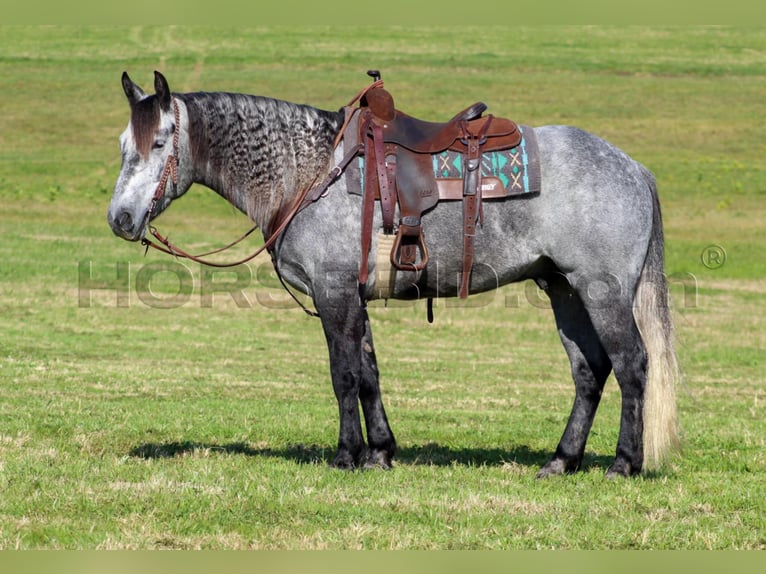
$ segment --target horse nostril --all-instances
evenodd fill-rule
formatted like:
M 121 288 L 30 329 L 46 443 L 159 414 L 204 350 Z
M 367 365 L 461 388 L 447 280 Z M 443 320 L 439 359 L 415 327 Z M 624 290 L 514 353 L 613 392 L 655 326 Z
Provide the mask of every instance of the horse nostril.
M 133 225 L 133 220 L 130 212 L 124 211 L 117 217 L 116 222 L 119 228 L 127 232 L 131 232 Z

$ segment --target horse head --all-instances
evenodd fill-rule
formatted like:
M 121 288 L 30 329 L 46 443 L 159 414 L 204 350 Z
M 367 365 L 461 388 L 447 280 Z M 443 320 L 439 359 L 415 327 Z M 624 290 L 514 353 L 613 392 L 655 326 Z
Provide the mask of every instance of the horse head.
M 107 217 L 109 224 L 115 234 L 127 240 L 136 241 L 144 237 L 147 224 L 167 208 L 171 201 L 184 193 L 191 185 L 188 148 L 188 131 L 181 126 L 187 119 L 185 106 L 170 91 L 167 80 L 161 73 L 155 71 L 155 94 L 148 95 L 124 72 L 122 78 L 122 86 L 129 103 L 131 112 L 129 125 L 120 137 L 122 161 L 119 175 L 114 190 Z

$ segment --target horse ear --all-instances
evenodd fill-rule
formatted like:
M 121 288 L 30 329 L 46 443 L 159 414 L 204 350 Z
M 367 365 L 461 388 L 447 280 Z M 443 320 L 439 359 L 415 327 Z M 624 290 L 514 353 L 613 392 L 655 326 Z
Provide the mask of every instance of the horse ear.
M 171 107 L 171 93 L 166 79 L 160 72 L 156 71 L 154 72 L 155 78 L 155 91 L 162 110 L 169 111 Z
M 146 97 L 145 92 L 137 85 L 132 81 L 126 72 L 123 72 L 122 79 L 123 90 L 132 108 L 137 102 Z

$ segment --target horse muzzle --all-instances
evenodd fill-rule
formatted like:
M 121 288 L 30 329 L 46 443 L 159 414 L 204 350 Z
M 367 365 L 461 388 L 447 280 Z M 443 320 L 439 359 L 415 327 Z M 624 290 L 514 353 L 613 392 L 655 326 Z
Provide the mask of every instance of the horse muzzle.
M 110 210 L 107 215 L 107 219 L 110 226 L 115 235 L 129 241 L 139 241 L 145 236 L 146 230 L 145 222 L 146 217 L 138 217 L 128 209 L 122 209 L 114 213 Z

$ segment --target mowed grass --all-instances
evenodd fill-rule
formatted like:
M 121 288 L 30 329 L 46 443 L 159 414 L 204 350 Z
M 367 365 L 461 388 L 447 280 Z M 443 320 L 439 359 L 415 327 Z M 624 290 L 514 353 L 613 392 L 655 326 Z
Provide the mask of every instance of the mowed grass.
M 0 548 L 527 548 L 766 549 L 764 408 L 766 160 L 761 124 L 766 68 L 766 32 L 758 29 L 568 27 L 504 29 L 481 35 L 447 28 L 360 30 L 320 27 L 299 29 L 125 28 L 5 28 L 0 45 L 0 226 Z M 589 441 L 583 473 L 540 482 L 533 475 L 552 453 L 564 427 L 574 394 L 568 364 L 544 299 L 529 285 L 517 285 L 461 303 L 439 300 L 434 325 L 427 325 L 423 303 L 374 305 L 371 311 L 385 403 L 400 449 L 393 472 L 340 472 L 328 468 L 337 438 L 337 410 L 329 379 L 327 354 L 319 322 L 304 315 L 282 293 L 265 258 L 243 270 L 244 299 L 204 289 L 235 280 L 234 275 L 184 264 L 113 238 L 104 217 L 119 166 L 117 138 L 129 116 L 118 79 L 123 70 L 150 89 L 153 69 L 163 70 L 175 90 L 245 91 L 337 109 L 365 84 L 367 68 L 379 68 L 402 110 L 438 120 L 479 99 L 493 111 L 527 124 L 570 123 L 610 139 L 649 167 L 658 179 L 666 226 L 667 257 L 684 379 L 678 395 L 685 449 L 663 471 L 628 480 L 604 480 L 617 440 L 620 396 L 615 380 L 610 379 Z M 159 220 L 172 237 L 196 248 L 225 244 L 249 223 L 213 193 L 197 187 Z

